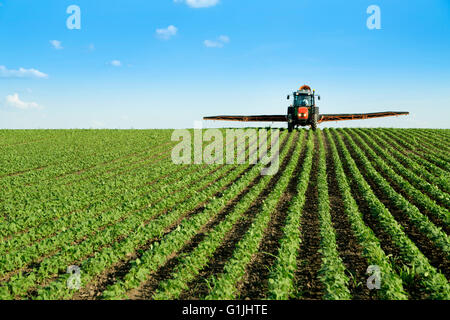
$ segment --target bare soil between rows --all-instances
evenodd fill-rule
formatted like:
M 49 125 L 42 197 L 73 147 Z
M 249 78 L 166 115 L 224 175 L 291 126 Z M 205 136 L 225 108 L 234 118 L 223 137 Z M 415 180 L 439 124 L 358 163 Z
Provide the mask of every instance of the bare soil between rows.
M 295 273 L 294 278 L 297 288 L 296 299 L 317 300 L 322 298 L 324 290 L 324 286 L 317 276 L 322 264 L 322 256 L 319 251 L 320 247 L 320 223 L 318 213 L 318 190 L 317 186 L 319 154 L 318 151 L 318 141 L 316 136 L 314 136 L 314 152 L 309 184 L 306 193 L 306 200 L 303 209 L 300 227 L 301 241 L 297 262 L 297 270 Z
M 188 285 L 190 289 L 182 294 L 180 298 L 183 299 L 199 299 L 207 295 L 210 289 L 207 281 L 212 275 L 216 275 L 222 273 L 225 265 L 232 256 L 237 243 L 241 240 L 253 222 L 256 216 L 259 212 L 264 200 L 274 188 L 289 160 L 289 156 L 286 156 L 277 174 L 272 177 L 267 187 L 266 187 L 258 198 L 244 214 L 242 218 L 234 225 L 231 231 L 227 235 L 220 246 L 216 251 L 207 266 L 201 270 L 197 278 Z M 293 142 L 288 154 L 292 153 L 293 149 L 298 138 L 298 136 Z M 281 150 L 286 147 L 287 139 L 283 143 Z M 258 176 L 257 181 L 254 182 L 254 185 L 259 182 L 262 176 Z
M 327 154 L 326 160 L 327 162 L 327 179 L 329 194 L 330 210 L 333 226 L 336 232 L 336 240 L 339 254 L 342 259 L 349 277 L 350 278 L 349 289 L 353 299 L 359 300 L 376 299 L 376 295 L 374 291 L 370 291 L 366 285 L 366 272 L 368 265 L 367 261 L 362 255 L 362 248 L 354 234 L 348 217 L 344 209 L 344 205 L 336 175 L 335 167 L 328 139 L 325 139 L 325 146 Z

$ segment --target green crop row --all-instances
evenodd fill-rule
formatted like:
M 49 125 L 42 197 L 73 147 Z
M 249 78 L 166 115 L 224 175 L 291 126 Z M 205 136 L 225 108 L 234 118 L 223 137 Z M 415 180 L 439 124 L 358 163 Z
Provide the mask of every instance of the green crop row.
M 412 135 L 421 141 L 423 141 L 425 146 L 432 151 L 436 152 L 438 154 L 444 158 L 448 160 L 450 160 L 448 156 L 450 149 L 447 145 L 446 143 L 448 143 L 448 139 L 443 139 L 438 136 L 439 135 L 434 134 L 431 136 L 427 134 L 422 130 L 410 129 L 410 132 L 412 132 Z
M 160 284 L 160 289 L 154 298 L 166 298 L 177 299 L 183 290 L 188 289 L 188 284 L 208 262 L 211 256 L 222 242 L 225 236 L 238 221 L 253 202 L 261 193 L 270 180 L 271 176 L 263 176 L 259 182 L 249 190 L 233 209 L 213 230 L 209 232 L 198 246 L 188 255 L 182 258 L 178 263 L 170 279 Z M 137 264 L 136 262 L 132 268 L 122 281 L 117 282 L 109 287 L 103 294 L 103 298 L 109 299 L 126 298 L 126 292 L 141 285 L 151 273 L 155 271 L 166 262 L 171 253 L 178 252 L 196 233 L 207 222 L 210 215 L 218 214 L 219 210 L 213 207 L 208 209 L 213 213 L 207 213 L 196 221 L 187 221 L 185 226 L 181 226 L 184 233 L 170 234 L 162 240 L 159 245 L 144 253 Z M 244 191 L 260 172 L 261 164 L 255 166 L 230 189 L 224 195 L 224 201 L 228 202 L 235 198 Z M 292 144 L 292 135 L 280 156 L 283 160 Z
M 374 133 L 374 131 L 368 131 L 367 136 L 377 142 L 372 144 L 376 148 L 378 153 L 378 146 L 385 152 L 381 153 L 388 159 L 392 159 L 391 161 L 394 167 L 400 172 L 407 170 L 411 172 L 410 177 L 411 181 L 413 182 L 425 192 L 436 198 L 441 200 L 444 204 L 447 203 L 448 193 L 450 190 L 450 183 L 446 179 L 438 178 L 430 173 L 420 164 L 410 159 L 409 157 L 398 151 L 399 145 L 391 145 L 391 141 L 383 134 L 379 134 L 379 132 Z M 395 158 L 388 157 L 387 152 L 391 154 Z M 404 169 L 400 166 L 396 163 L 401 163 Z M 413 172 L 416 176 L 411 176 Z M 357 132 L 362 132 L 361 130 L 357 130 Z
M 408 153 L 409 156 L 415 159 L 419 162 L 423 164 L 424 167 L 434 174 L 438 176 L 443 175 L 441 174 L 447 175 L 450 170 L 447 163 L 444 164 L 444 167 L 441 167 L 442 161 L 435 158 L 432 154 L 417 150 L 417 144 L 411 143 L 411 138 L 405 135 L 400 131 L 395 131 L 395 133 L 388 130 L 378 129 L 385 133 L 386 133 L 396 141 L 405 147 L 401 148 L 403 149 L 408 148 L 411 152 Z
M 16 147 L 20 145 L 37 143 L 48 140 L 55 139 L 59 135 L 58 131 L 54 130 L 0 130 L 0 150 L 5 151 L 12 147 Z
M 420 251 L 412 241 L 405 234 L 401 225 L 397 222 L 379 199 L 374 194 L 369 185 L 361 174 L 355 162 L 351 156 L 340 135 L 333 131 L 350 172 L 359 190 L 360 194 L 364 199 L 371 211 L 370 212 L 378 221 L 383 228 L 390 236 L 394 244 L 400 250 L 403 260 L 410 264 L 407 268 L 413 275 L 417 275 L 419 282 L 431 298 L 440 299 L 450 299 L 450 288 L 446 279 L 442 274 L 437 272 L 435 268 L 431 266 L 428 260 Z
M 73 230 L 79 230 L 82 225 L 89 225 L 99 220 L 106 222 L 101 215 L 114 208 L 116 209 L 121 207 L 125 210 L 136 209 L 137 202 L 134 206 L 130 206 L 135 200 L 141 197 L 146 197 L 146 194 L 160 190 L 165 190 L 164 198 L 171 193 L 181 189 L 185 188 L 182 178 L 188 175 L 193 175 L 200 180 L 205 177 L 214 172 L 217 168 L 213 167 L 211 171 L 195 173 L 198 170 L 181 170 L 172 173 L 170 177 L 166 179 L 160 179 L 156 184 L 147 184 L 134 191 L 129 191 L 120 197 L 113 198 L 109 201 L 100 201 L 93 205 L 87 210 L 81 210 L 56 220 L 51 220 L 50 222 L 39 225 L 39 227 L 11 238 L 7 241 L 0 243 L 0 254 L 17 252 L 18 256 L 26 252 L 31 252 L 40 251 L 39 247 L 41 243 L 46 241 L 51 243 L 58 242 L 57 237 L 63 234 L 59 232 L 69 232 Z M 85 234 L 79 234 L 81 238 Z M 32 243 L 32 247 L 27 247 Z
M 178 171 L 177 167 L 168 161 L 160 163 L 159 161 L 151 164 L 148 168 L 154 170 L 142 170 L 148 163 L 139 164 L 120 176 L 114 175 L 102 175 L 101 180 L 96 177 L 92 177 L 91 181 L 96 183 L 90 185 L 84 184 L 59 188 L 50 191 L 51 196 L 57 199 L 52 201 L 46 201 L 39 198 L 35 202 L 35 206 L 28 206 L 24 211 L 12 204 L 8 205 L 11 211 L 20 211 L 20 216 L 14 219 L 9 215 L 8 221 L 4 224 L 0 224 L 0 233 L 4 238 L 25 230 L 32 232 L 31 228 L 47 229 L 46 225 L 54 225 L 56 220 L 86 209 L 103 204 L 113 198 L 121 199 L 121 195 L 127 192 L 135 192 L 134 189 L 143 187 L 154 179 L 161 177 L 169 176 L 168 181 L 173 173 Z M 24 196 L 29 200 L 25 203 L 29 203 L 31 196 Z M 92 199 L 99 199 L 93 202 Z M 147 181 L 144 185 L 142 181 Z
M 348 143 L 352 148 L 363 165 L 364 169 L 367 174 L 397 208 L 403 212 L 413 223 L 417 228 L 417 229 L 425 235 L 448 256 L 450 255 L 450 239 L 441 229 L 435 225 L 412 204 L 400 194 L 396 192 L 377 170 L 373 166 L 362 150 L 356 144 L 346 130 L 338 130 L 348 139 Z M 373 159 L 384 172 L 407 192 L 412 190 L 410 184 L 394 172 L 373 150 L 371 154 Z M 357 139 L 364 145 L 366 150 L 370 148 L 361 138 Z M 424 197 L 423 194 L 419 193 L 417 201 L 420 203 Z
M 172 207 L 171 211 L 166 213 L 150 223 L 143 225 L 142 222 L 146 217 L 140 217 L 141 223 L 133 226 L 134 233 L 123 241 L 117 242 L 112 246 L 96 252 L 92 257 L 82 262 L 80 266 L 82 271 L 82 284 L 85 285 L 91 281 L 106 269 L 110 267 L 115 263 L 125 258 L 127 254 L 134 252 L 139 247 L 146 243 L 151 239 L 160 238 L 168 227 L 183 219 L 186 215 L 197 207 L 202 203 L 206 203 L 210 199 L 212 201 L 204 205 L 205 210 L 209 205 L 213 205 L 223 202 L 221 198 L 210 198 L 219 191 L 224 192 L 224 188 L 241 175 L 249 165 L 244 166 L 238 166 L 237 169 L 221 180 L 217 181 L 205 191 L 192 193 L 188 189 L 182 196 L 188 199 L 184 202 L 176 201 L 177 205 Z M 70 275 L 62 275 L 58 281 L 52 283 L 38 291 L 37 299 L 55 299 L 70 298 L 74 292 L 68 289 L 65 282 Z M 152 244 L 151 248 L 160 246 L 158 242 Z M 181 230 L 180 226 L 173 232 L 176 233 Z
M 50 211 L 57 206 L 61 206 L 60 199 L 64 199 L 63 205 L 69 209 L 72 203 L 78 203 L 81 196 L 85 195 L 85 198 L 95 198 L 97 193 L 104 192 L 114 187 L 119 182 L 121 177 L 116 171 L 119 169 L 124 175 L 128 174 L 126 170 L 133 169 L 135 171 L 143 166 L 157 166 L 157 164 L 168 157 L 149 157 L 140 159 L 134 163 L 138 165 L 128 167 L 120 163 L 116 164 L 114 170 L 110 170 L 111 166 L 104 166 L 97 171 L 90 172 L 90 176 L 86 177 L 82 177 L 76 174 L 77 180 L 70 183 L 64 183 L 63 179 L 54 179 L 28 187 L 20 183 L 18 187 L 15 183 L 8 186 L 15 191 L 10 193 L 10 197 L 4 198 L 0 205 L 1 210 L 10 220 L 14 221 L 16 217 L 28 216 L 29 212 Z M 73 196 L 78 194 L 78 197 Z
M 328 191 L 327 174 L 326 157 L 322 135 L 322 131 L 317 131 L 317 138 L 319 142 L 319 157 L 317 183 L 318 193 L 318 209 L 320 226 L 321 244 L 319 251 L 322 256 L 322 264 L 319 272 L 319 276 L 324 286 L 324 299 L 331 300 L 349 300 L 351 296 L 348 286 L 349 279 L 345 273 L 345 267 L 339 255 L 337 247 L 335 230 L 332 223 L 330 211 L 330 205 Z
M 102 215 L 97 222 L 101 225 L 106 222 L 109 226 L 100 230 L 91 224 L 87 223 L 78 229 L 71 232 L 63 232 L 57 243 L 50 243 L 42 250 L 47 250 L 51 251 L 56 245 L 63 248 L 59 253 L 41 262 L 39 269 L 26 276 L 21 273 L 11 278 L 7 285 L 10 287 L 12 292 L 16 294 L 24 293 L 30 285 L 33 285 L 36 281 L 42 281 L 56 273 L 69 264 L 97 251 L 104 246 L 111 246 L 116 240 L 129 235 L 131 231 L 139 229 L 145 221 L 151 221 L 169 209 L 175 207 L 179 203 L 186 200 L 190 205 L 186 207 L 186 211 L 181 211 L 173 210 L 179 214 L 187 213 L 187 209 L 194 207 L 203 201 L 191 202 L 201 199 L 204 201 L 213 194 L 217 192 L 219 187 L 223 187 L 221 183 L 227 183 L 234 175 L 229 175 L 224 178 L 218 183 L 212 186 L 210 184 L 227 172 L 228 168 L 224 166 L 223 171 L 217 171 L 206 179 L 202 180 L 199 188 L 193 188 L 189 189 L 185 192 L 176 193 L 165 199 L 163 198 L 167 190 L 163 189 L 158 192 L 149 194 L 145 197 L 139 198 L 127 206 L 130 208 L 144 208 L 138 210 L 138 214 L 118 208 L 113 210 L 106 215 Z M 77 238 L 78 233 L 89 234 L 93 229 L 96 233 L 83 242 L 67 246 L 67 243 L 71 243 L 70 239 Z M 183 178 L 185 185 L 194 186 L 198 180 L 198 176 L 187 176 Z M 24 257 L 30 260 L 40 255 L 34 251 L 32 251 L 29 257 L 22 255 L 19 261 L 13 261 L 10 263 L 23 264 Z M 202 187 L 208 187 L 203 192 Z
M 391 180 L 406 194 L 415 202 L 433 214 L 444 222 L 448 227 L 450 224 L 450 212 L 436 204 L 434 201 L 410 184 L 404 177 L 419 184 L 422 180 L 394 159 L 385 151 L 374 143 L 374 141 L 364 134 L 358 131 L 359 134 L 364 136 L 364 138 L 370 143 L 370 147 L 359 135 L 353 135 L 356 140 L 363 146 L 364 150 L 373 160 L 378 168 Z M 442 199 L 442 201 L 450 202 L 450 197 L 443 193 L 435 194 Z M 388 164 L 379 156 L 383 155 L 388 162 Z M 390 166 L 394 167 L 399 173 L 393 170 Z M 376 151 L 376 152 L 370 148 L 371 145 Z
M 301 148 L 298 143 L 287 165 L 282 173 L 280 178 L 270 193 L 264 201 L 260 211 L 255 218 L 252 224 L 243 237 L 237 244 L 232 256 L 225 265 L 223 273 L 213 277 L 208 281 L 212 286 L 212 290 L 204 299 L 234 299 L 238 293 L 237 284 L 241 281 L 245 275 L 246 269 L 252 258 L 257 252 L 266 229 L 270 221 L 272 214 L 276 208 L 280 198 L 287 188 L 292 175 L 297 165 Z
M 297 180 L 296 193 L 292 199 L 287 214 L 286 222 L 283 228 L 283 236 L 280 241 L 280 247 L 278 251 L 277 257 L 271 270 L 268 283 L 269 287 L 269 299 L 285 300 L 292 298 L 295 290 L 294 275 L 297 268 L 297 260 L 298 252 L 301 240 L 300 227 L 300 223 L 302 216 L 302 210 L 306 200 L 306 191 L 308 187 L 310 174 L 312 166 L 313 152 L 314 145 L 312 132 L 310 130 L 306 146 L 306 154 L 302 166 L 302 170 Z
M 348 217 L 353 231 L 362 249 L 362 254 L 368 262 L 369 265 L 376 265 L 380 268 L 381 274 L 381 286 L 379 291 L 379 295 L 381 299 L 404 300 L 408 298 L 404 291 L 401 278 L 393 271 L 391 262 L 388 257 L 382 249 L 379 242 L 374 233 L 365 223 L 362 215 L 354 198 L 346 175 L 334 141 L 331 136 L 330 130 L 325 129 L 328 143 L 330 147 L 332 159 L 334 164 L 336 177 L 342 198 L 345 211 Z
M 138 167 L 125 174 L 116 177 L 107 182 L 102 179 L 92 177 L 93 184 L 72 186 L 72 191 L 69 187 L 62 189 L 51 197 L 53 198 L 42 202 L 36 201 L 33 196 L 28 197 L 25 193 L 24 198 L 26 200 L 22 208 L 18 208 L 11 204 L 2 204 L 7 216 L 3 224 L 0 225 L 0 234 L 4 239 L 16 234 L 36 228 L 46 223 L 52 224 L 53 221 L 71 214 L 77 212 L 81 211 L 113 198 L 119 198 L 124 192 L 144 186 L 143 181 L 150 182 L 169 170 L 174 169 L 171 163 L 167 162 L 162 165 L 157 163 L 153 166 L 148 167 L 155 169 L 148 171 Z
M 110 151 L 113 155 L 106 161 L 102 158 L 98 158 L 96 155 L 88 156 L 83 167 L 78 167 L 62 172 L 58 163 L 52 166 L 48 166 L 40 170 L 35 170 L 22 174 L 9 176 L 0 180 L 0 183 L 8 187 L 1 191 L 0 196 L 0 200 L 4 201 L 12 198 L 12 194 L 8 192 L 13 185 L 15 190 L 19 189 L 23 192 L 31 192 L 39 187 L 40 189 L 45 188 L 52 188 L 85 180 L 91 176 L 101 174 L 110 170 L 117 169 L 137 161 L 141 161 L 167 152 L 167 146 L 175 143 L 168 140 L 162 140 L 166 143 L 158 143 L 155 141 L 144 147 L 139 144 L 136 145 L 133 150 L 128 150 L 128 154 L 114 154 L 114 151 Z M 75 157 L 71 162 L 76 163 L 78 161 Z M 97 150 L 98 155 L 102 153 Z
M 46 222 L 46 219 L 41 215 L 30 213 L 21 219 L 17 219 L 11 223 L 1 225 L 0 231 L 5 236 L 28 228 L 27 232 L 11 238 L 7 241 L 0 243 L 0 252 L 4 252 L 5 249 L 11 250 L 53 234 L 59 230 L 64 230 L 70 227 L 75 223 L 85 220 L 94 214 L 96 215 L 111 207 L 131 200 L 130 196 L 136 197 L 141 194 L 145 194 L 146 188 L 152 181 L 155 182 L 152 186 L 155 190 L 162 187 L 161 183 L 169 184 L 177 180 L 185 175 L 190 175 L 199 169 L 195 166 L 183 167 L 182 171 L 169 161 L 150 171 L 136 169 L 135 176 L 122 175 L 120 183 L 116 183 L 109 188 L 105 186 L 105 190 L 110 190 L 108 194 L 98 195 L 99 200 L 93 203 L 92 200 L 96 196 L 87 197 L 78 207 L 86 208 L 87 214 L 82 210 L 74 208 L 67 209 L 64 213 L 49 215 L 50 221 Z M 125 189 L 127 197 L 123 196 L 123 190 L 118 187 L 122 185 Z M 5 228 L 2 232 L 1 226 Z M 54 212 L 56 210 L 51 210 L 50 213 Z
M 16 251 L 5 255 L 0 264 L 0 268 L 3 274 L 21 268 L 45 255 L 54 256 L 44 260 L 38 272 L 47 275 L 47 260 L 52 261 L 63 254 L 67 254 L 73 246 L 66 245 L 75 243 L 74 248 L 78 249 L 80 239 L 89 238 L 88 242 L 97 239 L 101 239 L 102 235 L 107 234 L 116 229 L 116 226 L 139 217 L 140 216 L 132 213 L 151 208 L 154 215 L 160 212 L 159 209 L 166 209 L 176 204 L 176 202 L 185 199 L 180 193 L 171 195 L 172 191 L 178 189 L 206 176 L 205 172 L 199 172 L 199 174 L 187 176 L 180 181 L 183 181 L 172 189 L 171 187 L 161 189 L 157 192 L 152 193 L 150 188 L 145 196 L 125 201 L 123 205 L 112 209 L 106 213 L 83 221 L 75 228 L 69 229 L 60 233 L 55 237 L 47 239 L 23 250 Z M 229 167 L 224 167 L 221 171 L 217 171 L 205 179 L 197 186 L 190 191 L 192 193 L 202 189 L 216 179 L 227 173 Z M 172 197 L 167 198 L 168 194 Z M 53 255 L 54 251 L 58 254 Z M 88 237 L 93 234 L 92 238 Z
M 71 171 L 81 170 L 90 167 L 92 164 L 106 162 L 137 151 L 150 146 L 156 146 L 159 140 L 165 136 L 166 141 L 170 140 L 170 131 L 166 131 L 113 133 L 114 131 L 97 132 L 93 133 L 91 132 L 73 131 L 73 134 L 67 131 L 58 136 L 57 140 L 47 141 L 41 144 L 26 145 L 11 149 L 8 153 L 4 154 L 0 157 L 0 168 L 1 182 L 5 178 L 14 180 L 8 182 L 15 182 L 17 177 L 21 182 L 26 182 L 20 176 L 28 177 L 36 181 L 39 176 L 41 179 L 55 177 Z
M 421 151 L 428 153 L 432 153 L 436 157 L 446 162 L 450 161 L 450 159 L 448 156 L 448 150 L 447 146 L 440 141 L 434 137 L 430 138 L 423 134 L 423 132 L 412 129 L 406 129 L 407 133 L 410 135 L 410 139 L 417 148 L 423 150 Z

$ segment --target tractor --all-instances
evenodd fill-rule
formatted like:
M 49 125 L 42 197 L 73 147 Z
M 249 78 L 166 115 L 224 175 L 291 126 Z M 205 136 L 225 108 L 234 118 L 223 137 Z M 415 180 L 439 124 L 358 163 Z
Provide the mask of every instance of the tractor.
M 359 120 L 406 115 L 410 112 L 402 111 L 392 111 L 365 113 L 333 114 L 320 114 L 319 109 L 316 105 L 316 98 L 315 90 L 313 90 L 307 85 L 303 85 L 296 91 L 292 93 L 293 104 L 288 107 L 287 115 L 224 115 L 205 117 L 202 119 L 207 120 L 234 121 L 253 122 L 288 122 L 288 131 L 291 132 L 299 126 L 309 126 L 315 131 L 319 123 L 334 121 Z M 288 94 L 287 98 L 288 100 L 292 97 Z M 320 96 L 317 94 L 317 99 L 320 100 Z
M 288 127 L 288 131 L 291 132 L 298 126 L 305 126 L 310 125 L 313 130 L 316 130 L 319 120 L 320 120 L 319 107 L 316 106 L 316 98 L 315 90 L 311 90 L 310 86 L 304 85 L 297 91 L 292 93 L 293 100 L 293 104 L 288 107 L 287 117 Z M 288 100 L 292 97 L 288 94 L 287 98 Z M 320 96 L 318 94 L 317 99 L 320 100 Z

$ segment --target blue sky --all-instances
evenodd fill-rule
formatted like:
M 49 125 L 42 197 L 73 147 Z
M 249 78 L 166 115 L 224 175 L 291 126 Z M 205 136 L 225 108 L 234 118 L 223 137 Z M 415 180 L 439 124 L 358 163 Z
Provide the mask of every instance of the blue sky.
M 411 111 L 411 116 L 326 124 L 330 126 L 450 127 L 450 0 L 349 0 L 344 3 L 328 0 L 239 0 L 127 0 L 45 0 L 0 0 L 0 128 L 178 128 L 191 127 L 205 115 L 228 114 L 285 114 L 287 106 L 286 95 L 305 83 L 311 85 L 322 97 L 320 104 L 322 113 L 372 112 L 388 110 Z M 81 30 L 71 30 L 66 27 L 66 8 L 76 4 L 81 10 Z M 370 5 L 378 5 L 381 11 L 381 29 L 369 30 L 365 24 L 370 15 L 366 11 Z M 210 127 L 230 126 L 230 123 L 204 123 Z

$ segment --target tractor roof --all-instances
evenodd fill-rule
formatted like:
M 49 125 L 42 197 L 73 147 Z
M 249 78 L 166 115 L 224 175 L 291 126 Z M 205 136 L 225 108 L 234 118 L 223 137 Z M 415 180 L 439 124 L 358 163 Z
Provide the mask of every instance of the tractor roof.
M 311 92 L 312 91 L 310 87 L 308 85 L 304 85 L 300 87 L 299 90 L 300 91 L 307 91 Z

